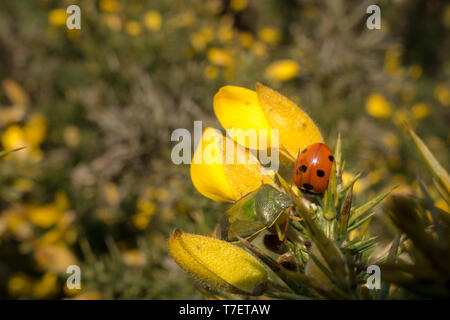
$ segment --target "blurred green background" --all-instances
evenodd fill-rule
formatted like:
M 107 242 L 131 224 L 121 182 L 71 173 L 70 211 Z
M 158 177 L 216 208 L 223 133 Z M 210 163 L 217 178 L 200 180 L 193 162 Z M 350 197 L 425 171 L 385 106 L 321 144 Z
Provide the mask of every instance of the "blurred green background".
M 193 120 L 203 120 L 203 126 L 221 128 L 213 113 L 213 96 L 221 86 L 230 84 L 254 89 L 257 80 L 276 89 L 302 106 L 319 125 L 328 144 L 333 148 L 339 131 L 342 136 L 347 180 L 359 172 L 364 173 L 354 191 L 362 201 L 393 185 L 399 185 L 398 192 L 414 192 L 415 180 L 425 168 L 403 128 L 402 122 L 408 120 L 443 165 L 448 169 L 450 108 L 450 4 L 442 0 L 353 1 L 271 0 L 166 0 L 144 1 L 131 0 L 69 1 L 0 1 L 0 127 L 1 149 L 26 148 L 0 160 L 0 298 L 64 298 L 187 299 L 201 298 L 192 281 L 167 254 L 166 241 L 175 226 L 192 233 L 210 234 L 226 206 L 204 198 L 192 187 L 188 165 L 175 166 L 170 160 L 171 132 L 177 128 L 193 129 Z M 66 266 L 80 264 L 82 272 L 82 290 L 69 290 L 66 286 Z M 81 7 L 81 30 L 67 30 L 65 9 L 73 3 Z M 381 6 L 381 30 L 368 30 L 366 9 L 371 3 Z M 371 231 L 379 236 L 392 237 L 392 228 L 379 213 Z M 440 201 L 437 206 L 448 212 L 446 204 Z

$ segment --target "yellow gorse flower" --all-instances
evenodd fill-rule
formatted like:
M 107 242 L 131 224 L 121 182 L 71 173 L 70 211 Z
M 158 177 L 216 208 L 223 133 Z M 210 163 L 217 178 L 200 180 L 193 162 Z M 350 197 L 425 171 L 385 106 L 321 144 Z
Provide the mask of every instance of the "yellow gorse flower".
M 202 134 L 201 145 L 197 146 L 196 150 L 193 157 L 190 169 L 191 179 L 197 190 L 205 196 L 216 201 L 223 202 L 236 201 L 246 194 L 256 189 L 264 183 L 274 184 L 270 176 L 264 174 L 263 168 L 254 155 L 249 152 L 243 147 L 224 136 L 217 130 L 210 128 L 206 128 Z M 237 159 L 246 159 L 245 163 L 239 163 Z
M 275 185 L 273 181 L 273 172 L 269 175 L 258 161 L 257 157 L 248 149 L 261 150 L 278 147 L 282 155 L 281 161 L 294 162 L 299 151 L 312 144 L 323 141 L 320 131 L 308 115 L 294 103 L 277 92 L 258 83 L 256 92 L 245 88 L 233 86 L 223 86 L 214 97 L 214 111 L 224 129 L 228 131 L 230 138 L 224 136 L 218 131 L 212 128 L 207 128 L 203 133 L 201 141 L 195 151 L 191 166 L 191 179 L 197 190 L 205 196 L 216 201 L 222 202 L 237 201 L 246 194 L 255 190 L 265 183 Z M 256 135 L 256 139 L 252 139 L 239 135 L 251 129 Z M 274 129 L 278 131 L 277 141 L 271 141 L 271 132 Z M 261 143 L 265 137 L 267 143 Z M 245 159 L 244 163 L 238 160 Z
M 234 86 L 226 86 L 221 88 L 214 98 L 214 110 L 217 117 L 222 126 L 226 129 L 232 128 L 245 130 L 250 129 L 275 129 L 279 131 L 280 152 L 286 154 L 293 162 L 296 158 L 299 150 L 315 143 L 324 141 L 319 129 L 308 115 L 293 102 L 279 93 L 259 83 L 256 85 L 256 92 L 248 89 Z M 254 145 L 247 145 L 247 147 L 254 149 L 259 149 Z
M 251 255 L 242 249 L 227 242 L 210 237 L 193 234 L 185 233 L 178 229 L 176 229 L 168 240 L 168 245 L 169 251 L 173 258 L 181 267 L 199 280 L 213 289 L 226 291 L 234 293 L 244 293 L 258 295 L 263 287 L 268 277 L 267 273 L 259 261 Z

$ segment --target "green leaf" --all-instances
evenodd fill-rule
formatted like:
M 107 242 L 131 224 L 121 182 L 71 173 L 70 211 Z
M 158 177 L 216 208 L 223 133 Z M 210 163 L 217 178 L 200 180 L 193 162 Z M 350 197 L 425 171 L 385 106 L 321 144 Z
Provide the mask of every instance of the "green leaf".
M 416 134 L 409 125 L 407 125 L 409 133 L 411 136 L 420 154 L 425 161 L 429 168 L 432 173 L 442 186 L 447 194 L 448 196 L 450 193 L 450 177 L 447 171 L 444 169 L 425 144 Z
M 337 166 L 333 165 L 331 171 L 329 179 L 328 186 L 327 190 L 325 194 L 324 205 L 324 212 L 323 212 L 325 219 L 330 220 L 334 219 L 336 215 L 336 167 Z
M 373 208 L 388 196 L 396 187 L 395 187 L 390 190 L 384 193 L 379 195 L 375 198 L 357 208 L 358 209 L 352 210 L 349 222 L 351 224 L 361 217 L 367 212 Z
M 339 239 L 345 239 L 345 234 L 346 236 L 347 232 L 348 221 L 351 209 L 353 192 L 353 186 L 351 186 L 349 190 L 342 206 L 342 209 L 339 216 L 338 227 L 338 235 Z
M 312 218 L 310 210 L 305 205 L 302 200 L 297 197 L 293 197 L 294 202 L 297 213 L 303 218 L 305 226 L 311 239 L 317 246 L 322 256 L 332 271 L 335 273 L 336 277 L 344 287 L 346 285 L 348 278 L 348 266 L 342 253 L 333 241 L 327 238 L 323 231 L 317 225 Z
M 400 241 L 401 233 L 397 234 L 393 242 L 387 259 L 387 263 L 394 264 L 397 257 Z M 390 284 L 388 282 L 384 282 L 381 289 L 381 293 L 380 298 L 382 299 L 386 299 L 388 295 L 389 291 Z
M 352 224 L 347 227 L 347 232 L 352 231 L 357 228 L 363 224 L 372 217 L 375 213 L 375 211 L 374 211 L 367 213 L 365 216 L 356 221 Z

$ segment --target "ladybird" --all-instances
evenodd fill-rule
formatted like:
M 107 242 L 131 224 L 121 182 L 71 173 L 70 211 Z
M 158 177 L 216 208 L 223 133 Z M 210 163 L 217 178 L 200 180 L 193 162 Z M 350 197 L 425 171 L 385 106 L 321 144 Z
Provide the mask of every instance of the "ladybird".
M 333 155 L 328 146 L 322 143 L 316 143 L 307 147 L 303 150 L 299 151 L 295 165 L 295 172 L 294 170 L 293 180 L 300 189 L 309 192 L 319 194 L 323 193 L 327 189 L 330 173 L 333 165 L 334 159 Z

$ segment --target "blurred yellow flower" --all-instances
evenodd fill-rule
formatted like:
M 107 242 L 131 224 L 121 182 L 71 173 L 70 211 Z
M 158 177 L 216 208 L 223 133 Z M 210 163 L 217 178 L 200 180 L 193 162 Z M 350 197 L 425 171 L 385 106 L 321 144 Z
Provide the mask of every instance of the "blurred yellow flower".
M 347 171 L 344 171 L 342 175 L 342 181 L 344 186 L 347 186 L 355 177 L 355 175 Z M 354 184 L 353 187 L 353 193 L 356 195 L 360 194 L 363 190 L 362 186 L 361 188 L 361 183 L 359 178 Z
M 239 34 L 239 40 L 241 45 L 245 48 L 250 48 L 252 45 L 254 41 L 254 38 L 251 32 L 245 31 L 244 31 Z
M 285 59 L 287 60 L 282 60 L 276 61 L 272 63 L 266 68 L 265 73 L 265 77 L 268 79 L 273 80 L 286 81 L 290 80 L 294 78 L 298 75 L 299 71 L 299 66 L 297 62 L 293 60 Z
M 117 32 L 118 30 L 119 32 L 122 28 L 122 21 L 120 17 L 118 15 L 114 14 L 106 14 L 103 16 L 103 20 L 106 26 L 110 29 Z
M 51 25 L 57 26 L 61 26 L 66 24 L 67 15 L 65 10 L 63 9 L 54 9 L 50 11 L 48 16 L 48 20 Z
M 102 11 L 107 12 L 115 12 L 119 11 L 121 7 L 120 3 L 116 0 L 100 0 L 99 3 L 99 7 Z
M 48 271 L 56 273 L 61 273 L 66 274 L 67 267 L 78 263 L 75 256 L 66 246 L 62 245 L 47 245 L 35 247 L 34 254 L 35 259 L 39 266 Z
M 278 30 L 269 27 L 265 27 L 265 28 L 260 29 L 258 33 L 260 39 L 266 42 L 267 43 L 275 43 L 279 41 L 280 36 Z
M 226 67 L 231 66 L 234 62 L 233 56 L 227 50 L 219 48 L 210 48 L 207 53 L 207 57 L 210 62 L 214 65 Z
M 24 106 L 29 104 L 29 97 L 28 95 L 22 87 L 15 81 L 13 79 L 7 78 L 2 81 L 2 84 L 6 94 L 9 99 L 12 103 L 16 105 L 20 105 Z
M 103 193 L 106 200 L 110 205 L 116 205 L 119 203 L 120 199 L 119 191 L 116 184 L 111 182 L 107 183 L 103 186 Z
M 440 200 L 435 202 L 435 206 L 440 209 L 448 213 L 450 213 L 450 208 L 446 201 L 442 199 Z
M 72 298 L 74 300 L 101 300 L 102 298 L 101 293 L 97 291 L 86 291 L 88 292 L 84 292 L 77 295 Z
M 80 133 L 79 128 L 73 125 L 70 125 L 65 127 L 63 133 L 64 141 L 68 147 L 74 148 L 77 147 L 80 143 Z
M 202 134 L 201 143 L 197 146 L 191 163 L 190 172 L 191 179 L 196 189 L 206 197 L 219 202 L 225 202 L 236 201 L 246 194 L 256 189 L 264 183 L 274 184 L 272 177 L 263 174 L 262 167 L 254 155 L 247 150 L 230 139 L 222 135 L 218 130 L 211 128 L 206 128 Z M 237 159 L 246 159 L 244 164 L 238 163 Z M 227 163 L 227 157 L 230 157 L 232 163 Z M 230 156 L 234 153 L 234 157 Z
M 47 131 L 47 121 L 44 116 L 39 114 L 34 114 L 30 119 L 24 126 L 24 133 L 25 139 L 31 146 L 36 148 L 40 146 L 40 144 L 44 141 Z
M 50 204 L 38 207 L 30 208 L 28 213 L 30 221 L 37 226 L 44 228 L 48 228 L 52 226 L 58 222 L 63 216 L 63 212 L 59 210 L 54 204 Z
M 13 149 L 22 147 L 27 146 L 27 142 L 25 140 L 25 135 L 22 129 L 17 125 L 11 125 L 6 129 L 2 135 L 2 141 L 3 149 L 6 150 L 11 150 Z
M 268 277 L 267 273 L 259 261 L 244 250 L 227 242 L 213 238 L 199 235 L 185 233 L 177 228 L 172 234 L 168 241 L 169 252 L 177 263 L 186 271 L 207 285 L 216 290 L 222 290 L 234 293 L 260 294 Z
M 123 253 L 123 259 L 126 265 L 132 267 L 142 267 L 146 265 L 147 259 L 146 255 L 143 251 L 135 249 L 130 249 L 132 250 L 128 250 Z
M 395 111 L 393 115 L 393 120 L 396 125 L 400 127 L 402 127 L 403 126 L 405 122 L 411 122 L 410 119 L 410 114 L 406 108 L 402 108 L 400 109 Z M 412 122 L 411 125 L 412 126 L 413 126 Z
M 437 85 L 434 91 L 434 94 L 437 99 L 442 105 L 446 106 L 450 106 L 450 91 L 446 86 L 445 84 L 440 84 L 438 85 Z
M 15 179 L 13 182 L 14 187 L 23 192 L 27 192 L 31 190 L 32 189 L 34 184 L 32 180 L 24 178 L 17 178 L 19 179 Z
M 231 0 L 230 3 L 230 8 L 234 10 L 235 11 L 241 11 L 248 7 L 248 0 Z
M 389 75 L 394 76 L 399 75 L 402 70 L 401 64 L 402 62 L 402 50 L 400 46 L 395 45 L 391 47 L 386 51 L 386 52 L 384 64 L 384 69 Z
M 257 56 L 264 56 L 267 52 L 267 48 L 265 44 L 261 41 L 258 41 L 254 42 L 251 48 L 252 53 Z
M 58 290 L 57 282 L 58 278 L 56 274 L 50 272 L 46 272 L 42 277 L 41 279 L 40 279 L 33 285 L 32 294 L 34 298 L 41 299 L 48 298 L 56 294 Z
M 191 43 L 194 48 L 196 51 L 200 51 L 204 50 L 207 44 L 214 39 L 214 32 L 211 28 L 207 27 L 206 27 L 204 28 L 203 28 L 191 35 Z
M 418 120 L 421 120 L 427 118 L 429 115 L 429 107 L 426 103 L 420 102 L 413 105 L 411 110 L 414 118 Z
M 219 70 L 217 67 L 210 65 L 209 65 L 205 67 L 204 72 L 204 76 L 206 79 L 211 80 L 217 78 L 218 74 L 219 74 Z
M 148 29 L 152 31 L 159 31 L 162 25 L 162 19 L 161 14 L 157 11 L 152 10 L 152 11 L 147 12 L 144 16 L 144 24 Z
M 125 26 L 125 31 L 132 36 L 136 36 L 140 34 L 141 32 L 141 25 L 136 21 L 128 21 Z
M 13 274 L 8 281 L 8 292 L 11 296 L 16 297 L 27 295 L 30 292 L 31 288 L 32 281 L 29 277 L 29 276 L 24 273 L 20 272 Z
M 399 145 L 399 140 L 397 135 L 391 132 L 386 132 L 388 133 L 384 133 L 382 139 L 384 144 L 389 148 L 393 150 L 397 149 Z
M 132 217 L 132 221 L 135 227 L 140 230 L 144 230 L 148 225 L 150 222 L 153 215 L 153 213 L 143 211 L 139 211 Z
M 411 65 L 408 69 L 408 75 L 411 79 L 415 79 L 415 80 L 420 78 L 422 74 L 423 71 L 421 66 L 419 65 Z
M 136 206 L 137 208 L 140 212 L 144 212 L 150 215 L 151 215 L 155 212 L 156 208 L 156 205 L 148 199 L 144 198 L 139 198 Z
M 369 96 L 366 102 L 366 110 L 368 114 L 376 118 L 388 118 L 392 113 L 392 109 L 390 105 L 386 100 L 383 95 L 376 93 L 374 93 Z

